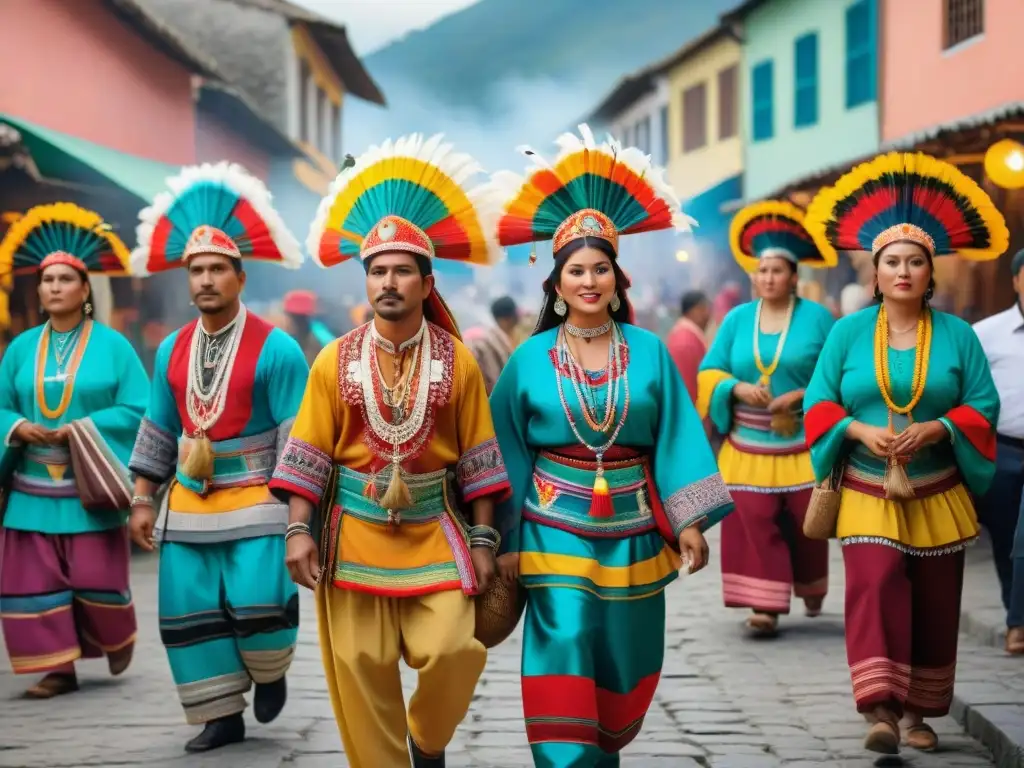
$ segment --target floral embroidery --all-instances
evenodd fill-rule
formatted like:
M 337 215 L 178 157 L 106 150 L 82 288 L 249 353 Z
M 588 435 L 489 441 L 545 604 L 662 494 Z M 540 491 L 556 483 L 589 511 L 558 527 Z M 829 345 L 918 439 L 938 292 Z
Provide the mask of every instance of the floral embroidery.
M 324 452 L 310 444 L 294 438 L 289 438 L 279 459 L 273 477 L 274 481 L 305 491 L 318 499 L 322 496 L 327 484 L 333 464 L 331 458 Z
M 496 438 L 491 438 L 465 452 L 459 460 L 457 467 L 458 482 L 463 494 L 463 498 L 468 501 L 497 491 L 508 486 L 508 478 L 503 459 Z

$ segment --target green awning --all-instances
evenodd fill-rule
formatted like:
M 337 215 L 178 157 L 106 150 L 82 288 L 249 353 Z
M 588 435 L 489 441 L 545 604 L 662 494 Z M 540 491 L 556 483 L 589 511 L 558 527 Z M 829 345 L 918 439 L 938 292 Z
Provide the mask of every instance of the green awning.
M 6 123 L 18 130 L 41 175 L 47 178 L 92 185 L 112 184 L 148 203 L 160 192 L 166 189 L 166 179 L 179 173 L 179 167 L 132 155 L 70 135 L 36 125 L 28 121 L 0 113 L 0 123 Z

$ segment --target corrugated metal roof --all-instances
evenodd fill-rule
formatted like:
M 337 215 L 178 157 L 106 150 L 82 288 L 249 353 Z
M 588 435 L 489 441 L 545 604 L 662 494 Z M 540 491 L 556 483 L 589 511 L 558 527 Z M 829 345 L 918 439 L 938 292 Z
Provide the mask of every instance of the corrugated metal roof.
M 937 139 L 947 134 L 993 124 L 1000 120 L 1020 117 L 1024 117 L 1024 101 L 1016 101 L 1006 103 L 998 107 L 970 116 L 943 123 L 884 143 L 882 149 L 887 150 L 912 148 L 920 143 Z

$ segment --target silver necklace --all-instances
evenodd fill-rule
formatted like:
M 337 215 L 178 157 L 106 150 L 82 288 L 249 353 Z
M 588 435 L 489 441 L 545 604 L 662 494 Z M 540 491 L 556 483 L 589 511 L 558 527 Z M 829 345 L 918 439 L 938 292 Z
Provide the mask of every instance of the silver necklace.
M 612 327 L 612 322 L 609 318 L 607 322 L 599 326 L 591 328 L 587 328 L 576 326 L 567 321 L 563 324 L 566 331 L 570 336 L 588 341 L 602 336 L 610 331 Z
M 241 305 L 238 314 L 226 327 L 216 334 L 208 334 L 199 322 L 193 334 L 190 347 L 186 401 L 186 407 L 189 418 L 201 433 L 208 431 L 219 419 L 225 409 L 227 401 L 227 384 L 234 366 L 244 331 L 247 313 L 245 306 Z M 209 388 L 204 387 L 204 373 L 207 369 L 205 350 L 201 348 L 205 339 L 208 344 L 213 335 L 222 339 L 212 372 Z

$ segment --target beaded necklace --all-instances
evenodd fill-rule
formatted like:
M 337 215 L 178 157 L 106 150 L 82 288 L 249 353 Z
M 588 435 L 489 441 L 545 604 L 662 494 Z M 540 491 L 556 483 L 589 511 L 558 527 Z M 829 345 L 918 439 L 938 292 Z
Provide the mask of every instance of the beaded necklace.
M 791 323 L 796 301 L 795 297 L 791 295 L 784 326 L 777 344 L 773 360 L 770 365 L 765 367 L 761 359 L 759 346 L 760 330 L 760 323 L 763 304 L 763 300 L 758 300 L 755 316 L 753 339 L 753 353 L 755 363 L 760 373 L 759 386 L 770 388 L 770 379 L 778 367 Z
M 76 376 L 88 343 L 93 325 L 93 321 L 87 317 L 80 326 L 81 330 L 75 341 L 73 349 L 69 350 L 65 347 L 65 351 L 70 352 L 71 358 L 67 370 L 63 369 L 62 360 L 58 359 L 58 373 L 55 379 L 62 382 L 62 396 L 56 409 L 50 409 L 46 403 L 45 388 L 45 369 L 48 356 L 51 328 L 49 320 L 45 324 L 37 346 L 36 379 L 36 398 L 41 414 L 48 419 L 59 419 L 66 411 L 70 404 L 73 394 Z
M 590 514 L 594 516 L 605 517 L 614 514 L 610 499 L 608 482 L 604 477 L 603 457 L 605 453 L 613 446 L 627 420 L 630 400 L 628 373 L 620 363 L 620 345 L 624 344 L 624 338 L 617 324 L 613 323 L 610 344 L 606 409 L 605 417 L 598 423 L 596 415 L 588 413 L 588 406 L 577 380 L 582 372 L 585 381 L 585 373 L 569 347 L 564 327 L 559 329 L 556 344 L 559 359 L 567 366 L 572 387 L 588 425 L 592 430 L 601 434 L 607 434 L 613 422 L 620 389 L 623 393 L 623 404 L 622 411 L 608 439 L 598 446 L 590 445 L 581 435 L 564 391 L 559 366 L 555 365 L 556 386 L 562 407 L 573 435 L 579 444 L 596 456 L 596 470 Z
M 214 334 L 208 333 L 198 321 L 190 343 L 186 401 L 187 414 L 197 430 L 197 438 L 205 440 L 206 432 L 216 424 L 226 408 L 228 384 L 237 356 L 246 323 L 247 311 L 244 305 L 240 305 L 239 312 L 224 328 Z M 215 347 L 214 353 L 206 353 L 211 344 Z
M 911 398 L 906 406 L 898 406 L 893 400 L 888 361 L 889 341 L 889 328 L 886 310 L 884 304 L 879 309 L 874 336 L 876 381 L 883 399 L 889 411 L 890 423 L 893 414 L 908 415 L 919 403 L 923 395 L 928 371 L 932 330 L 932 320 L 930 310 L 924 309 L 918 317 L 914 368 L 911 389 Z

